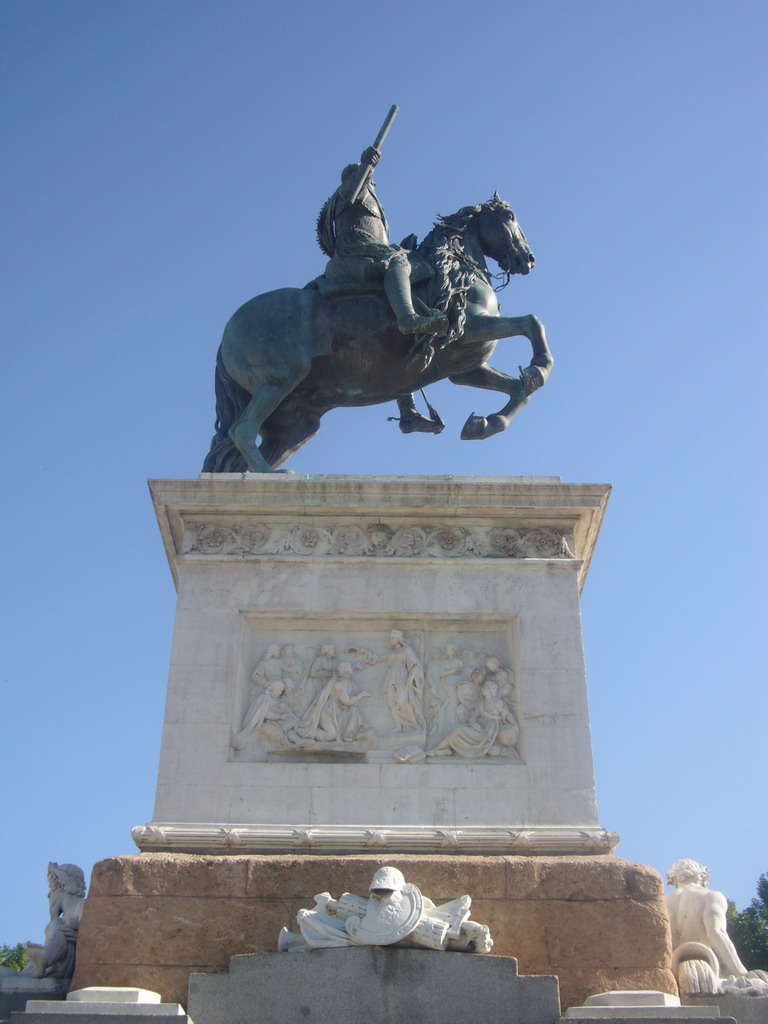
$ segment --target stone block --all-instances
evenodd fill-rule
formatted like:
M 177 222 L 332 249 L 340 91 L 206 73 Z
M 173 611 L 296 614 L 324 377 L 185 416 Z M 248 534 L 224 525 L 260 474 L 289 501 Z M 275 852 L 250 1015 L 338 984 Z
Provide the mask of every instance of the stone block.
M 495 857 L 448 855 L 392 855 L 370 853 L 342 856 L 300 854 L 216 856 L 157 854 L 118 858 L 117 866 L 102 861 L 95 869 L 81 925 L 74 985 L 132 985 L 159 991 L 165 1000 L 184 1003 L 190 973 L 225 969 L 231 955 L 275 951 L 280 927 L 295 928 L 296 910 L 314 906 L 314 894 L 328 889 L 335 897 L 346 891 L 364 895 L 376 869 L 386 862 L 396 866 L 430 898 L 439 902 L 467 893 L 473 897 L 473 919 L 490 926 L 498 955 L 517 957 L 523 974 L 558 974 L 564 1007 L 581 1003 L 592 993 L 615 989 L 655 989 L 676 993 L 676 982 L 667 967 L 670 944 L 661 880 L 648 869 L 611 857 Z
M 281 928 L 289 923 L 285 902 L 250 899 L 213 899 L 194 892 L 187 896 L 120 896 L 120 917 L 114 915 L 114 901 L 97 895 L 90 897 L 86 905 L 88 919 L 87 928 L 78 945 L 78 963 L 174 964 L 181 962 L 204 964 L 221 964 L 223 959 L 238 953 L 260 951 L 264 933 L 276 936 Z
M 318 857 L 289 855 L 250 859 L 247 894 L 276 899 L 296 898 L 305 899 L 314 896 L 316 892 L 326 890 L 338 895 L 343 891 L 364 894 L 375 872 L 383 863 L 381 855 L 361 854 L 345 856 L 323 856 L 322 861 L 325 881 L 318 891 Z M 400 869 L 409 881 L 416 885 L 433 900 L 446 901 L 467 893 L 476 898 L 504 899 L 505 894 L 505 859 L 501 857 L 464 856 L 459 858 L 452 856 L 387 855 L 386 863 Z
M 722 1018 L 732 1017 L 740 1024 L 768 1024 L 768 995 L 760 996 L 730 994 L 714 996 L 682 996 L 681 1000 L 684 1005 L 694 1008 L 702 1008 L 707 1004 L 716 1006 L 719 1010 Z
M 672 973 L 668 968 L 645 969 L 639 968 L 618 968 L 576 967 L 560 966 L 555 971 L 560 982 L 561 996 L 564 1008 L 582 1005 L 591 994 L 621 988 L 651 989 L 677 994 L 677 986 Z M 524 968 L 531 973 L 539 972 Z
M 246 896 L 250 858 L 233 856 L 208 858 L 185 854 L 143 853 L 139 856 L 123 856 L 105 859 L 94 865 L 91 886 L 96 888 L 99 893 L 117 896 L 171 896 L 197 894 L 211 898 Z
M 25 1020 L 28 1015 L 39 1015 L 51 1020 L 60 1022 L 73 1021 L 77 1022 L 90 1015 L 106 1017 L 111 1021 L 117 1016 L 127 1016 L 133 1019 L 149 1017 L 153 1019 L 158 1018 L 178 1017 L 184 1013 L 179 1003 L 133 1003 L 122 1000 L 111 1002 L 100 1000 L 71 1002 L 71 1001 L 60 1002 L 40 1000 L 30 1000 L 27 1004 L 26 1012 L 23 1016 Z
M 7 1024 L 11 1015 L 15 1011 L 23 1011 L 28 1000 L 40 998 L 40 991 L 18 989 L 11 991 L 0 991 L 0 1024 Z M 65 1000 L 65 993 L 61 992 L 57 994 L 46 993 L 45 998 L 49 1000 Z
M 121 1007 L 120 1012 L 109 1013 L 99 1012 L 82 1012 L 77 1015 L 76 1020 L 77 1024 L 159 1024 L 170 1021 L 176 1024 L 194 1024 L 191 1018 L 177 1010 L 173 1015 L 160 1015 L 154 1012 L 132 1012 L 132 1008 Z M 13 1012 L 10 1019 L 10 1024 L 66 1024 L 72 1017 L 63 1017 L 59 1014 L 44 1012 Z
M 696 1019 L 720 1020 L 720 1010 L 712 1006 L 693 1007 L 681 1006 L 679 997 L 653 990 L 608 991 L 589 996 L 584 1006 L 569 1007 L 562 1020 L 601 1021 L 605 1024 L 614 1024 L 618 1021 L 631 1021 L 635 1024 L 644 1021 L 659 1024 L 673 1024 L 678 1021 L 687 1024 Z
M 664 887 L 660 876 L 651 868 L 615 857 L 603 859 L 576 857 L 506 857 L 506 896 L 513 899 L 595 900 L 631 897 L 637 900 L 663 900 Z
M 683 1024 L 689 1024 L 692 1019 L 715 1021 L 721 1021 L 719 1013 L 712 1009 L 708 1016 L 704 1011 L 687 1007 L 653 1006 L 591 1006 L 570 1007 L 562 1021 L 572 1020 L 600 1022 L 600 1024 L 614 1024 L 618 1021 L 630 1021 L 634 1024 L 675 1024 L 679 1021 Z
M 321 1024 L 334 1020 L 349 1024 L 390 1024 L 397 1021 L 414 1021 L 420 1024 L 465 1024 L 470 1020 L 481 1020 L 485 1024 L 557 1024 L 560 1012 L 556 978 L 551 977 L 527 978 L 518 976 L 516 963 L 512 958 L 391 948 L 365 947 L 352 949 L 331 949 L 292 954 L 278 953 L 233 958 L 228 975 L 213 976 L 193 975 L 190 981 L 188 1009 L 196 1024 L 294 1024 L 298 1021 Z
M 129 986 L 143 987 L 160 992 L 164 1001 L 186 1005 L 189 977 L 192 970 L 215 970 L 215 965 L 199 964 L 194 967 L 188 965 L 180 966 L 167 966 L 151 964 L 120 964 L 89 964 L 84 969 L 83 974 L 89 982 L 98 985 L 122 987 Z
M 615 990 L 595 994 L 587 998 L 585 1006 L 621 1007 L 672 1006 L 677 1007 L 681 1006 L 679 997 L 664 992 L 651 990 Z
M 159 993 L 141 988 L 131 987 L 101 986 L 91 986 L 91 987 L 70 991 L 67 996 L 67 1002 L 80 1003 L 87 1002 L 110 1003 L 161 1004 L 161 997 Z
M 628 900 L 566 901 L 548 900 L 524 900 L 507 905 L 500 901 L 473 901 L 473 916 L 490 927 L 498 952 L 518 957 L 525 970 L 564 966 L 599 967 L 629 967 L 641 963 L 649 967 L 664 967 L 670 954 L 667 919 L 661 906 Z

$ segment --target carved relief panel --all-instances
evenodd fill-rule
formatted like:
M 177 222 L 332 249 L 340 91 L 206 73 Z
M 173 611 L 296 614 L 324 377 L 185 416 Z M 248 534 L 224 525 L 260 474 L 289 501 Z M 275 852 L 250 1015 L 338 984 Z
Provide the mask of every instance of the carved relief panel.
M 292 629 L 276 620 L 271 630 L 261 628 L 249 635 L 234 707 L 230 759 L 242 761 L 392 761 L 400 763 L 491 760 L 520 761 L 519 695 L 508 621 L 482 630 L 458 629 L 447 621 L 436 621 L 411 629 L 399 622 L 391 629 L 353 616 L 343 623 L 317 623 L 315 628 Z

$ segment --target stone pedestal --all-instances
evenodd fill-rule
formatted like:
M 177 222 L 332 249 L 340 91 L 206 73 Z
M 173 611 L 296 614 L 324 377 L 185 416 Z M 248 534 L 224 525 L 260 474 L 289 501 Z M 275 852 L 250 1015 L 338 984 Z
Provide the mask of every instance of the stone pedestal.
M 603 485 L 564 485 L 558 478 L 316 477 L 237 474 L 152 482 L 151 489 L 178 597 L 154 821 L 133 830 L 141 855 L 104 861 L 95 867 L 80 929 L 74 985 L 136 985 L 159 991 L 167 1001 L 185 1003 L 190 973 L 224 969 L 232 955 L 274 952 L 278 934 L 322 890 L 365 893 L 376 868 L 391 863 L 437 903 L 470 894 L 474 919 L 490 926 L 499 955 L 518 958 L 523 974 L 557 974 L 565 1007 L 602 990 L 644 988 L 675 992 L 662 881 L 653 871 L 609 856 L 619 837 L 600 826 L 596 808 L 580 619 L 579 600 L 610 489 Z
M 11 991 L 0 991 L 0 1024 L 7 1024 L 12 1013 L 24 1010 L 28 1001 L 43 998 L 50 1000 L 64 1000 L 66 996 L 65 992 L 41 994 L 39 990 L 34 990 L 19 988 Z
M 313 1024 L 341 1021 L 347 1024 L 392 1024 L 401 1020 L 426 1024 L 464 1024 L 476 1020 L 488 1024 L 557 1024 L 560 1015 L 556 977 L 520 977 L 514 958 L 406 949 L 366 947 L 355 949 L 332 949 L 293 954 L 267 954 L 233 957 L 226 974 L 194 975 L 190 981 L 189 1008 L 196 1024 L 296 1024 L 297 1020 Z
M 619 838 L 601 827 L 597 819 L 578 600 L 610 490 L 604 485 L 563 485 L 557 478 L 305 477 L 233 474 L 151 483 L 157 514 L 179 595 L 154 820 L 133 832 L 140 850 L 195 852 L 416 852 L 578 854 L 608 853 Z
M 134 985 L 161 992 L 164 1000 L 183 1003 L 194 1017 L 185 999 L 190 974 L 224 969 L 233 955 L 276 951 L 280 927 L 295 927 L 296 910 L 314 906 L 314 894 L 323 891 L 365 893 L 375 870 L 384 863 L 395 865 L 434 902 L 445 902 L 467 892 L 473 897 L 472 918 L 489 926 L 495 942 L 494 954 L 517 958 L 521 974 L 558 975 L 563 1008 L 581 1004 L 591 993 L 619 989 L 651 989 L 677 993 L 669 965 L 671 945 L 661 877 L 651 869 L 610 856 L 538 857 L 370 854 L 364 855 L 218 855 L 148 854 L 104 860 L 95 866 L 79 934 L 77 966 L 73 985 Z M 455 959 L 462 954 L 434 954 Z M 287 958 L 307 955 L 284 953 Z
M 757 996 L 746 994 L 729 994 L 713 996 L 685 996 L 681 997 L 682 1004 L 694 1011 L 703 1009 L 709 1006 L 714 1006 L 722 1018 L 731 1017 L 739 1024 L 768 1024 L 768 995 Z

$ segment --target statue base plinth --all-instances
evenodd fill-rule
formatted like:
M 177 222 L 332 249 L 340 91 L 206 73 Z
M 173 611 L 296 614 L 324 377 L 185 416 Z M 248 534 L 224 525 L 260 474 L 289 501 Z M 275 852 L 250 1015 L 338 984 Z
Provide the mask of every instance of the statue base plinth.
M 280 928 L 294 928 L 297 909 L 314 907 L 314 894 L 327 890 L 338 897 L 343 891 L 365 894 L 375 871 L 385 863 L 396 867 L 435 902 L 446 902 L 464 893 L 472 896 L 472 919 L 488 925 L 495 942 L 494 954 L 517 958 L 521 974 L 558 975 L 563 1007 L 581 1004 L 587 996 L 598 991 L 647 988 L 676 993 L 676 984 L 669 968 L 671 949 L 662 878 L 652 869 L 610 856 L 549 857 L 393 854 L 386 852 L 339 856 L 312 854 L 206 856 L 174 853 L 148 853 L 102 860 L 94 868 L 79 934 L 74 988 L 96 985 L 133 985 L 161 992 L 164 1001 L 186 1004 L 190 974 L 224 970 L 233 955 L 276 951 Z
M 207 474 L 197 480 L 151 481 L 152 493 L 178 596 L 154 819 L 133 833 L 141 850 L 280 852 L 307 849 L 320 852 L 409 851 L 561 855 L 609 853 L 618 838 L 601 827 L 597 815 L 580 619 L 579 600 L 610 490 L 601 484 L 564 484 L 555 478 L 365 477 L 296 477 Z
M 15 987 L 3 986 L 0 990 L 0 1024 L 4 1024 L 10 1020 L 11 1014 L 24 1011 L 28 1001 L 41 998 L 41 993 L 41 989 L 22 984 Z M 64 1000 L 66 996 L 66 989 L 60 989 L 57 993 L 56 989 L 42 990 L 46 1000 Z M 30 979 L 26 979 L 28 983 Z
M 440 954 L 433 951 L 370 946 L 353 949 L 319 949 L 310 954 L 265 954 L 233 958 L 228 973 L 212 975 L 192 975 L 188 1006 L 196 1024 L 231 1024 L 246 1018 L 254 1024 L 292 1024 L 303 1019 L 312 1022 L 341 1020 L 348 1024 L 390 1024 L 394 1020 L 417 1021 L 421 1024 L 464 1024 L 468 1021 L 481 1021 L 485 1024 L 554 1024 L 560 1017 L 557 981 L 554 977 L 519 977 L 515 958 L 465 954 Z

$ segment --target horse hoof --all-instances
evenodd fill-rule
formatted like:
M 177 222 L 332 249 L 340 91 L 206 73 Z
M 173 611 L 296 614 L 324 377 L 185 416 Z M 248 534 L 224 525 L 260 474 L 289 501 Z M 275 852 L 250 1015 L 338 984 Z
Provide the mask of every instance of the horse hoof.
M 484 439 L 487 426 L 487 418 L 471 414 L 468 418 L 463 427 L 460 438 L 466 440 Z
M 483 434 L 484 439 L 506 430 L 508 423 L 502 416 L 497 414 L 493 414 L 487 418 L 485 430 Z

